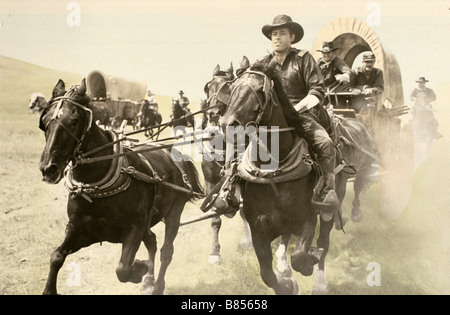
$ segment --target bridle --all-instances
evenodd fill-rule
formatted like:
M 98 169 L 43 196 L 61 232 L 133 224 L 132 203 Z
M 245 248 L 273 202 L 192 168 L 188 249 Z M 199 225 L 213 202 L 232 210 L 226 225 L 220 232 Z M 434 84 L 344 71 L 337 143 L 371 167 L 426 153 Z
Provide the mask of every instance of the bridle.
M 73 154 L 68 158 L 68 162 L 72 161 L 72 167 L 76 167 L 76 157 L 81 154 L 81 147 L 84 139 L 87 134 L 92 126 L 93 118 L 93 114 L 91 110 L 81 104 L 76 102 L 67 96 L 60 97 L 54 98 L 47 108 L 42 113 L 40 119 L 40 129 L 46 132 L 50 124 L 54 122 L 60 126 L 76 141 L 76 145 L 74 149 Z M 85 121 L 85 127 L 81 136 L 82 137 L 77 137 L 68 127 L 63 124 L 59 118 L 59 114 L 64 101 L 66 101 L 75 106 L 81 109 L 86 113 L 87 113 Z M 47 113 L 48 109 L 55 105 L 56 105 L 53 115 L 49 121 L 44 125 L 43 120 L 44 115 Z
M 207 110 L 215 108 L 219 108 L 219 112 L 220 112 L 220 107 L 224 107 L 222 106 L 228 107 L 228 105 L 226 101 L 220 99 L 221 92 L 223 92 L 223 90 L 227 89 L 229 85 L 229 84 L 234 81 L 226 81 L 221 83 L 218 88 L 217 91 L 208 96 L 207 100 L 205 101 L 206 105 L 205 110 Z M 227 78 L 224 76 L 215 76 L 214 78 L 205 85 L 205 93 L 206 91 L 206 87 L 216 78 Z M 223 113 L 219 113 L 219 117 L 220 116 L 224 114 Z M 210 105 L 213 104 L 215 105 Z
M 252 125 L 257 128 L 258 128 L 264 114 L 269 104 L 271 104 L 270 108 L 269 121 L 273 111 L 273 106 L 278 105 L 274 101 L 272 95 L 273 83 L 267 75 L 262 72 L 252 70 L 248 70 L 234 80 L 235 81 L 245 75 L 255 74 L 264 78 L 263 88 L 264 96 L 264 101 L 262 101 L 255 90 L 252 85 L 248 83 L 249 79 L 245 80 L 234 86 L 232 90 L 229 98 L 230 102 L 237 89 L 241 86 L 248 86 L 255 97 L 258 101 L 258 114 L 255 120 L 250 121 L 243 127 L 247 127 Z

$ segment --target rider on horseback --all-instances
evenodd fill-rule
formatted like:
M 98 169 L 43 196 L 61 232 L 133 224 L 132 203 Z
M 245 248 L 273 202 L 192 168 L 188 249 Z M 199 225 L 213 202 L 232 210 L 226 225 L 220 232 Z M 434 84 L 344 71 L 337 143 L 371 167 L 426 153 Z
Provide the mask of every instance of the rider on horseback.
M 436 101 L 436 95 L 433 90 L 425 86 L 426 82 L 430 82 L 424 78 L 426 77 L 420 77 L 416 82 L 418 83 L 418 87 L 414 89 L 411 95 L 411 99 L 414 103 L 412 114 L 414 118 L 418 112 L 422 111 L 422 113 L 426 111 L 428 115 L 430 123 L 430 128 L 434 134 L 435 139 L 438 139 L 443 136 L 438 132 L 438 123 L 434 115 L 432 106 L 430 103 Z
M 190 110 L 187 107 L 190 103 L 188 98 L 185 95 L 184 97 L 184 93 L 181 89 L 179 92 L 180 97 L 179 97 L 178 101 L 183 110 L 188 111 Z
M 279 73 L 281 78 L 283 87 L 289 99 L 301 116 L 303 135 L 317 157 L 322 173 L 314 193 L 312 202 L 315 209 L 326 212 L 330 217 L 338 206 L 338 200 L 335 190 L 335 150 L 333 142 L 325 129 L 330 123 L 328 114 L 322 104 L 324 96 L 324 87 L 323 78 L 319 67 L 311 55 L 305 50 L 299 50 L 291 47 L 291 45 L 300 41 L 303 36 L 303 28 L 286 15 L 279 15 L 274 18 L 273 25 L 265 25 L 262 29 L 263 34 L 272 41 L 274 52 L 261 60 L 268 64 L 273 58 L 277 60 L 275 71 Z M 220 213 L 221 208 L 215 211 Z
M 283 87 L 289 99 L 299 113 L 303 122 L 301 127 L 304 131 L 304 135 L 308 143 L 317 157 L 320 168 L 323 173 L 315 190 L 312 202 L 316 209 L 324 209 L 332 213 L 338 206 L 338 200 L 335 190 L 335 150 L 333 142 L 325 129 L 329 127 L 330 122 L 328 114 L 322 104 L 324 97 L 324 83 L 320 68 L 308 51 L 296 49 L 290 46 L 301 40 L 304 34 L 302 26 L 292 21 L 291 17 L 284 15 L 279 15 L 274 18 L 272 25 L 265 25 L 262 29 L 263 34 L 272 42 L 274 52 L 262 59 L 268 63 L 275 57 L 277 61 L 276 68 L 282 79 Z

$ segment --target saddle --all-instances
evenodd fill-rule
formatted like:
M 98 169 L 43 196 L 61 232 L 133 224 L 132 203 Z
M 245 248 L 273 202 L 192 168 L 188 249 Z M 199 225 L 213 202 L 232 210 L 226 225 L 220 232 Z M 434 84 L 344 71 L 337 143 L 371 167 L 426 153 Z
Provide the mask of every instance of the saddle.
M 250 146 L 244 153 L 240 162 L 233 162 L 230 167 L 225 169 L 223 176 L 221 179 L 206 197 L 200 208 L 204 212 L 211 209 L 218 209 L 218 213 L 230 217 L 234 216 L 239 207 L 239 203 L 241 195 L 241 185 L 239 185 L 240 180 L 246 181 L 259 184 L 266 184 L 271 185 L 276 196 L 279 197 L 279 192 L 275 184 L 293 181 L 302 178 L 308 175 L 316 164 L 309 155 L 308 146 L 306 140 L 297 135 L 295 141 L 295 145 L 285 159 L 280 161 L 276 170 L 265 170 L 258 167 L 251 158 Z
M 297 180 L 307 175 L 312 169 L 313 162 L 309 154 L 308 147 L 306 140 L 300 137 L 296 137 L 294 147 L 285 159 L 279 162 L 278 168 L 275 170 L 264 170 L 256 166 L 254 162 L 251 159 L 251 154 L 249 148 L 245 151 L 242 159 L 237 168 L 237 173 L 240 178 L 247 181 L 260 184 L 274 184 Z

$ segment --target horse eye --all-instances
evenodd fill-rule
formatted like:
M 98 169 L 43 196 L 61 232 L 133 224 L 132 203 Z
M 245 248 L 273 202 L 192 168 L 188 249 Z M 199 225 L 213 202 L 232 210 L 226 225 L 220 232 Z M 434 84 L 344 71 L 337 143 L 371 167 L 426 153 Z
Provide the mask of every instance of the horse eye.
M 77 118 L 73 118 L 70 123 L 71 126 L 76 127 L 74 126 L 78 125 L 79 121 L 79 119 Z

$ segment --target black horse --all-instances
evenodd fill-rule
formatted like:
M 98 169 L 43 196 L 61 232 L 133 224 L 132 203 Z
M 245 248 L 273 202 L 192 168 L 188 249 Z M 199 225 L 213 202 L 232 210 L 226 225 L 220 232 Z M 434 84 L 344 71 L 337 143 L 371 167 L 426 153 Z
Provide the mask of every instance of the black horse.
M 203 194 L 196 169 L 192 161 L 175 161 L 168 150 L 147 151 L 139 153 L 122 146 L 122 141 L 109 146 L 117 137 L 112 131 L 104 130 L 92 123 L 92 106 L 86 92 L 85 80 L 78 86 L 73 87 L 65 94 L 62 87 L 57 85 L 54 90 L 62 90 L 61 94 L 56 93 L 49 106 L 43 112 L 40 119 L 40 128 L 45 132 L 46 144 L 41 157 L 40 166 L 44 181 L 50 184 L 57 184 L 65 175 L 66 185 L 70 192 L 67 207 L 69 220 L 64 241 L 51 255 L 50 270 L 44 294 L 57 294 L 57 275 L 65 260 L 66 256 L 94 243 L 105 241 L 122 244 L 122 254 L 116 272 L 119 281 L 138 283 L 143 280 L 142 293 L 162 294 L 165 287 L 165 274 L 174 252 L 173 243 L 178 231 L 181 214 L 187 202 Z M 154 263 L 156 251 L 156 235 L 149 229 L 163 220 L 165 224 L 165 234 L 164 243 L 161 249 L 161 265 L 155 282 Z M 149 255 L 148 261 L 135 260 L 135 255 L 142 241 L 146 247 Z M 82 163 L 81 156 L 83 152 L 93 159 L 100 159 L 92 163 Z
M 289 180 L 266 179 L 249 175 L 244 171 L 249 163 L 241 163 L 238 168 L 240 176 L 244 179 L 243 190 L 244 213 L 250 225 L 253 243 L 261 268 L 261 274 L 265 283 L 279 294 L 296 293 L 296 282 L 291 278 L 292 272 L 287 261 L 287 246 L 291 234 L 298 236 L 294 251 L 291 256 L 292 267 L 304 275 L 312 274 L 314 264 L 318 262 L 318 270 L 315 278 L 313 292 L 322 294 L 327 292 L 327 283 L 325 271 L 325 260 L 329 246 L 329 237 L 334 221 L 338 222 L 342 225 L 340 210 L 334 213 L 335 220 L 325 219 L 320 216 L 320 230 L 317 242 L 318 249 L 311 246 L 317 221 L 315 212 L 311 205 L 311 194 L 317 178 L 314 169 L 309 173 L 303 172 L 303 177 L 284 174 Z M 250 126 L 280 127 L 282 131 L 275 142 L 266 139 L 265 150 L 273 153 L 274 145 L 279 147 L 279 162 L 293 157 L 292 151 L 296 144 L 296 137 L 304 133 L 299 127 L 298 115 L 293 108 L 282 87 L 281 80 L 271 67 L 257 63 L 229 86 L 228 95 L 219 95 L 230 105 L 222 119 L 222 129 L 226 131 L 227 127 Z M 378 161 L 374 142 L 367 128 L 359 121 L 352 119 L 341 119 L 335 131 L 340 150 L 340 155 L 346 163 L 343 168 L 337 170 L 337 192 L 341 205 L 345 195 L 345 188 L 349 177 L 355 177 L 355 189 L 354 214 L 359 211 L 359 194 L 370 179 L 370 175 L 375 169 L 373 164 Z M 277 257 L 278 279 L 273 272 L 270 242 L 278 236 L 282 236 L 279 247 L 276 253 Z M 235 134 L 227 135 L 227 140 L 235 141 Z M 264 164 L 259 158 L 253 165 Z M 251 170 L 259 170 L 252 165 Z M 260 144 L 259 136 L 255 136 Z M 304 162 L 310 164 L 307 158 Z
M 227 105 L 221 102 L 217 97 L 220 89 L 235 79 L 232 63 L 229 68 L 225 70 L 221 70 L 218 64 L 213 71 L 213 77 L 209 82 L 205 84 L 204 91 L 207 98 L 202 104 L 202 109 L 205 109 L 204 114 L 204 122 L 203 129 L 213 131 L 218 128 L 220 119 L 226 111 Z M 212 146 L 210 141 L 203 144 L 203 156 L 201 165 L 205 181 L 205 186 L 206 194 L 209 195 L 215 186 L 220 182 L 223 177 L 222 173 L 225 163 L 225 154 L 226 144 L 223 138 L 223 135 L 218 132 L 214 132 L 214 144 L 222 144 L 218 146 Z M 208 261 L 214 264 L 220 264 L 222 259 L 220 252 L 220 247 L 219 234 L 222 223 L 221 216 L 211 218 L 211 226 L 213 238 L 213 242 Z M 243 234 L 240 243 L 242 248 L 248 249 L 253 247 L 251 241 L 249 227 L 241 210 L 240 213 L 243 220 Z M 240 68 L 249 66 L 249 60 L 244 56 Z
M 194 116 L 190 114 L 190 112 L 187 108 L 183 108 L 179 102 L 180 101 L 172 99 L 172 106 L 171 125 L 174 129 L 175 134 L 176 130 L 181 128 L 184 133 L 186 131 L 183 129 L 189 128 L 193 128 L 194 126 Z
M 146 130 L 148 128 L 159 125 L 162 121 L 162 117 L 158 110 L 156 106 L 151 104 L 146 100 L 142 105 L 141 111 L 141 115 L 139 116 L 139 120 L 138 124 L 140 129 L 146 129 L 145 132 L 145 136 L 150 137 L 148 136 L 152 136 L 152 133 L 150 129 Z
M 284 133 L 279 134 L 278 141 L 269 140 L 258 148 L 270 153 L 277 147 L 279 154 L 274 160 L 283 161 L 286 157 L 299 156 L 300 160 L 295 159 L 295 176 L 288 172 L 289 180 L 282 179 L 276 182 L 271 179 L 262 178 L 245 174 L 245 163 L 241 163 L 239 167 L 239 174 L 244 180 L 242 186 L 243 210 L 250 227 L 253 244 L 260 266 L 260 273 L 264 282 L 278 294 L 296 294 L 298 290 L 297 281 L 291 276 L 276 276 L 273 270 L 272 261 L 273 257 L 271 243 L 276 238 L 283 235 L 293 234 L 298 237 L 294 250 L 291 256 L 291 264 L 294 269 L 306 276 L 313 274 L 313 265 L 318 262 L 320 253 L 311 246 L 314 237 L 317 220 L 317 215 L 312 207 L 311 200 L 317 176 L 306 157 L 308 152 L 305 141 L 298 137 L 296 131 L 299 125 L 298 115 L 293 107 L 289 102 L 281 86 L 281 79 L 263 65 L 254 66 L 230 84 L 227 104 L 230 105 L 221 120 L 221 128 L 226 134 L 226 140 L 234 143 L 237 134 L 229 133 L 230 129 L 251 126 L 265 126 L 269 129 L 276 128 Z M 333 221 L 323 222 L 321 218 L 321 233 L 329 233 L 333 225 Z M 264 160 L 258 155 L 254 165 L 258 169 L 264 164 Z M 320 248 L 328 247 L 327 243 L 317 243 Z M 298 150 L 299 155 L 291 153 Z M 256 138 L 260 144 L 258 132 Z M 272 82 L 276 88 L 272 88 Z

